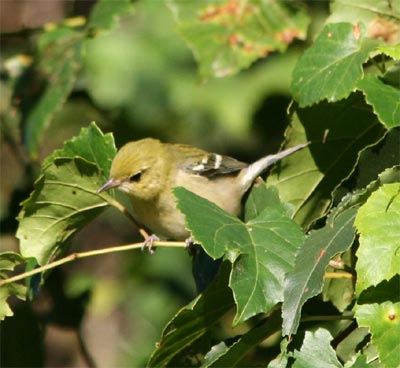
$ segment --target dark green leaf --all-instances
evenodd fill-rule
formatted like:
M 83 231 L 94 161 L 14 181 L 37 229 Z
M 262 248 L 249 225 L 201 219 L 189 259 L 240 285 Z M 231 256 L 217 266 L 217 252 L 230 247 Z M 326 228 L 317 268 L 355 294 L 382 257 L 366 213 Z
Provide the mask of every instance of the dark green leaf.
M 351 92 L 355 90 L 357 83 L 363 76 L 362 64 L 368 59 L 369 54 L 376 45 L 369 40 L 364 38 L 365 34 L 365 28 L 359 25 L 353 25 L 348 23 L 327 24 L 313 45 L 303 55 L 298 62 L 293 72 L 292 89 L 294 97 L 299 103 L 300 107 L 305 107 L 319 102 L 325 99 L 331 102 L 338 101 L 349 96 Z
M 294 356 L 296 360 L 292 366 L 294 368 L 343 368 L 342 364 L 338 360 L 336 354 L 330 344 L 332 337 L 328 331 L 319 327 L 315 332 L 307 331 L 305 332 L 305 336 L 300 351 L 295 351 Z
M 295 145 L 305 141 L 311 141 L 309 147 L 285 159 L 276 165 L 267 180 L 267 184 L 275 185 L 278 189 L 281 199 L 294 205 L 294 219 L 305 226 L 309 225 L 316 219 L 324 215 L 331 204 L 332 192 L 352 171 L 358 159 L 359 151 L 379 140 L 384 135 L 385 131 L 361 95 L 353 95 L 348 99 L 334 104 L 322 103 L 310 108 L 297 109 L 293 117 L 292 123 L 289 129 L 287 138 L 291 145 Z
M 239 367 L 241 366 L 240 362 L 246 355 L 265 339 L 271 336 L 280 330 L 282 321 L 280 315 L 280 310 L 277 309 L 265 320 L 257 326 L 253 328 L 230 346 L 225 349 L 220 349 L 219 353 L 209 357 L 201 367 Z
M 182 351 L 200 338 L 228 311 L 234 306 L 231 290 L 228 288 L 227 283 L 230 267 L 229 263 L 225 262 L 222 266 L 216 280 L 197 298 L 187 306 L 179 311 L 167 325 L 164 330 L 161 339 L 151 357 L 148 363 L 148 367 L 156 367 L 165 366 Z
M 364 327 L 368 327 L 370 332 L 372 335 L 372 342 L 377 346 L 379 353 L 379 358 L 385 367 L 397 367 L 399 363 L 399 343 L 400 335 L 399 331 L 400 321 L 400 302 L 394 303 L 388 301 L 381 304 L 371 304 L 357 305 L 355 308 L 355 315 L 359 326 Z
M 400 125 L 400 90 L 384 83 L 374 75 L 367 75 L 357 83 L 357 88 L 363 92 L 366 98 L 366 100 L 373 108 L 375 113 L 378 117 L 380 122 L 388 128 L 392 128 Z
M 370 196 L 365 204 L 359 210 L 356 218 L 355 225 L 360 235 L 360 245 L 356 253 L 358 260 L 356 265 L 357 277 L 356 291 L 358 295 L 364 290 L 370 286 L 376 285 L 381 281 L 390 279 L 398 273 L 400 269 L 400 258 L 398 255 L 398 251 L 400 235 L 400 183 L 393 183 L 391 184 L 385 184 L 379 188 Z
M 80 61 L 83 33 L 71 30 L 70 28 L 62 27 L 43 34 L 38 42 L 41 49 L 41 61 L 39 64 L 40 69 L 45 79 L 46 87 L 38 102 L 29 113 L 26 119 L 26 128 L 25 139 L 28 150 L 31 155 L 36 158 L 38 153 L 38 146 L 44 131 L 49 125 L 54 115 L 61 107 L 67 98 L 74 85 L 80 65 Z
M 20 241 L 21 254 L 26 257 L 35 257 L 39 264 L 44 264 L 63 251 L 69 238 L 101 212 L 108 205 L 105 201 L 96 191 L 104 180 L 104 174 L 108 172 L 111 160 L 115 153 L 115 147 L 111 136 L 104 137 L 93 123 L 88 129 L 82 129 L 81 134 L 77 137 L 66 143 L 63 150 L 58 150 L 43 164 L 42 173 L 35 183 L 34 190 L 30 197 L 23 202 L 23 207 L 18 217 L 19 225 L 17 236 Z
M 325 271 L 330 259 L 337 254 L 346 250 L 351 246 L 355 235 L 353 224 L 356 213 L 356 208 L 350 208 L 336 217 L 329 218 L 326 225 L 321 229 L 311 232 L 296 257 L 296 261 L 294 270 L 288 274 L 285 281 L 284 300 L 282 309 L 283 325 L 283 335 L 289 335 L 296 333 L 299 324 L 301 309 L 306 300 L 320 293 L 322 289 Z
M 194 240 L 202 245 L 206 252 L 215 259 L 223 257 L 233 263 L 233 267 L 229 284 L 233 291 L 237 309 L 234 324 L 242 322 L 258 313 L 267 312 L 277 303 L 283 300 L 283 281 L 286 272 L 291 271 L 294 263 L 294 257 L 304 238 L 301 228 L 288 218 L 282 205 L 267 208 L 256 217 L 245 224 L 235 217 L 227 213 L 211 202 L 180 187 L 175 189 L 175 193 L 178 198 L 178 208 L 185 214 L 187 227 L 192 233 Z
M 222 3 L 214 0 L 209 0 L 197 2 L 169 0 L 169 5 L 175 16 L 179 30 L 188 43 L 200 65 L 200 74 L 204 77 L 212 76 L 221 77 L 234 74 L 240 70 L 248 67 L 257 59 L 266 57 L 272 51 L 284 51 L 293 39 L 305 39 L 309 18 L 301 8 L 295 8 L 292 4 L 282 1 L 255 1 L 242 3 L 235 1 L 227 1 Z

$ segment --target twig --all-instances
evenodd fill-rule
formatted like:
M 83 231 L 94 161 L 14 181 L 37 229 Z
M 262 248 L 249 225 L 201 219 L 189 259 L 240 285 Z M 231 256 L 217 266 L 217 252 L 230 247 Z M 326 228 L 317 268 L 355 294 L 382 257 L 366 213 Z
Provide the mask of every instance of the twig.
M 95 250 L 77 253 L 73 253 L 65 257 L 55 261 L 34 269 L 17 275 L 6 279 L 0 280 L 0 286 L 11 283 L 42 272 L 59 266 L 73 261 L 79 259 L 99 255 L 112 253 L 130 250 L 135 249 L 141 249 L 143 245 L 143 242 L 131 244 L 111 247 Z M 186 247 L 186 242 L 160 241 L 155 241 L 153 244 L 154 247 Z
M 324 276 L 327 279 L 349 279 L 353 278 L 353 275 L 351 273 L 345 272 L 326 272 Z

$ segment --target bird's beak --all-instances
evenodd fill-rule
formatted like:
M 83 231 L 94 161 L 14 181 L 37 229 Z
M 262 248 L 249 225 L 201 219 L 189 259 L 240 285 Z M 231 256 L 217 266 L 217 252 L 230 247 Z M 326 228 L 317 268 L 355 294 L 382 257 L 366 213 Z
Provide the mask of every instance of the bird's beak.
M 98 189 L 96 193 L 98 194 L 102 192 L 118 186 L 120 185 L 120 181 L 115 179 L 111 177 L 111 178 Z

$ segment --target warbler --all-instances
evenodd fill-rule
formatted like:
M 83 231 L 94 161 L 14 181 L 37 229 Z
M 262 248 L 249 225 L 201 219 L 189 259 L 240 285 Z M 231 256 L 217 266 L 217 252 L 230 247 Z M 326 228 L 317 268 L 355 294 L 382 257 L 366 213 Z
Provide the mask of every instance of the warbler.
M 277 161 L 305 147 L 308 143 L 298 145 L 275 154 L 264 157 L 251 164 L 247 164 L 231 157 L 209 152 L 188 145 L 164 143 L 152 138 L 147 138 L 128 143 L 119 150 L 112 163 L 109 180 L 98 189 L 98 193 L 115 187 L 128 194 L 131 200 L 136 219 L 157 236 L 164 239 L 185 240 L 190 237 L 190 232 L 186 229 L 184 216 L 177 208 L 173 188 L 181 186 L 213 202 L 226 211 L 234 215 L 240 215 L 242 197 L 248 190 L 256 178 L 268 167 Z

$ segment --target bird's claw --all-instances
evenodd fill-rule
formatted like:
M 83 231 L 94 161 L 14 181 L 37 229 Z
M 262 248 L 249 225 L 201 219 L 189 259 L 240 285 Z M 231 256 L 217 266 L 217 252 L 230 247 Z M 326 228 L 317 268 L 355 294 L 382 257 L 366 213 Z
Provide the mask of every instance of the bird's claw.
M 150 254 L 154 254 L 155 250 L 153 248 L 153 242 L 161 240 L 155 234 L 151 234 L 153 235 L 148 236 L 145 240 L 142 245 L 141 249 L 143 252 L 145 248 L 148 248 L 148 250 Z

